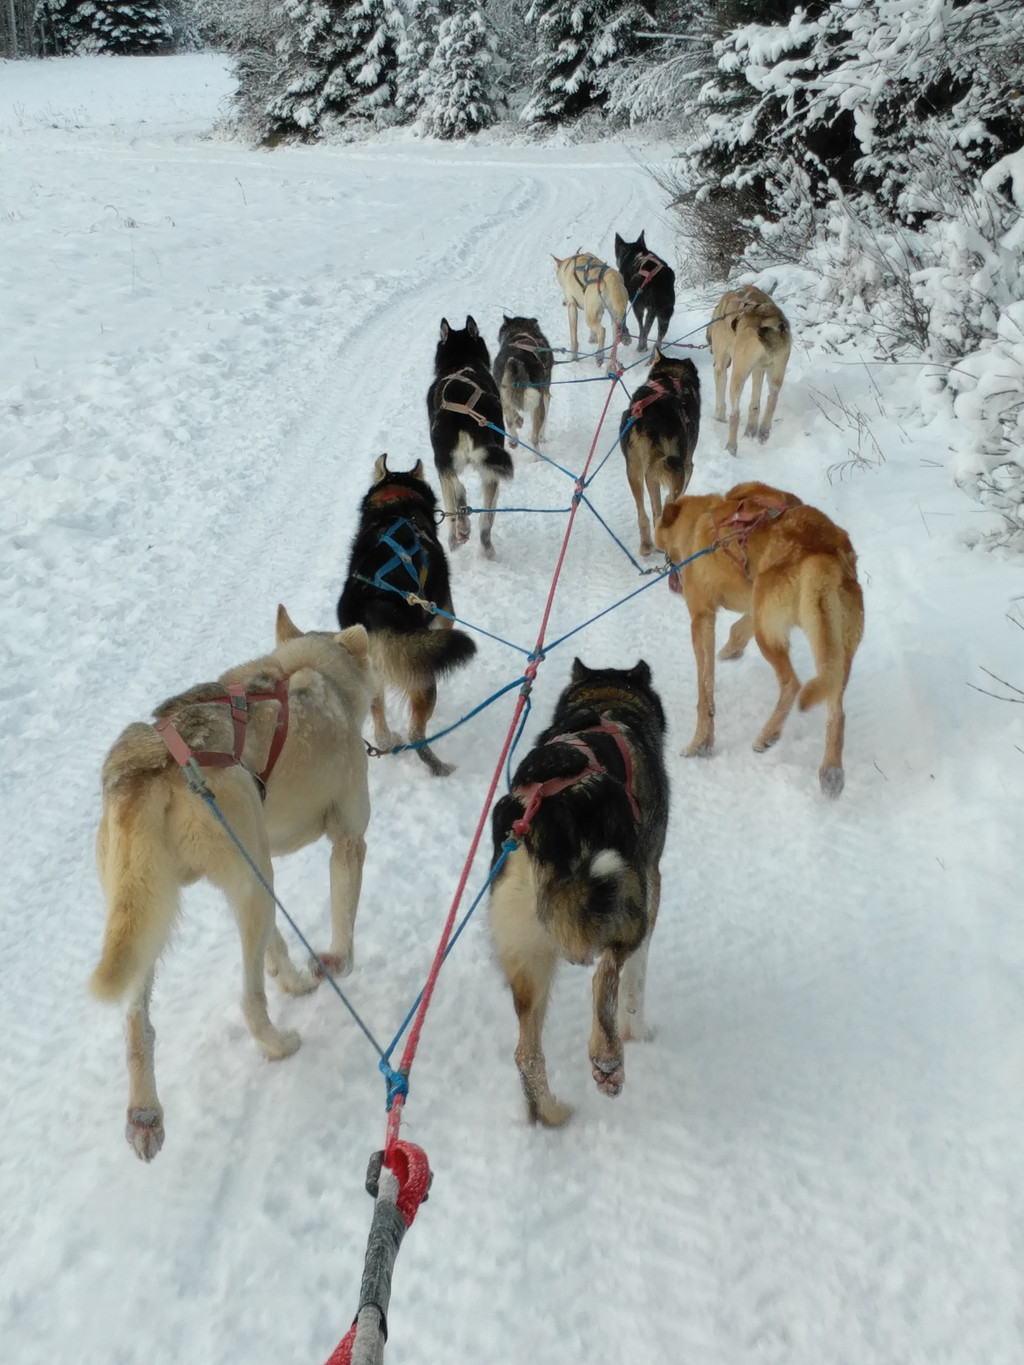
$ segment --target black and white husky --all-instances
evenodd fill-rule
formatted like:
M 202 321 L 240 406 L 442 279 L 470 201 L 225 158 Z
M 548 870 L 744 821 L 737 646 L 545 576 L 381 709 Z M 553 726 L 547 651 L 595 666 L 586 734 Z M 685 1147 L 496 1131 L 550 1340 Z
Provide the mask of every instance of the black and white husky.
M 475 465 L 481 477 L 485 510 L 481 518 L 480 539 L 484 554 L 491 559 L 495 553 L 490 539 L 500 479 L 513 477 L 513 464 L 504 446 L 501 398 L 492 374 L 488 349 L 472 316 L 467 316 L 465 329 L 452 329 L 446 319 L 441 319 L 439 339 L 435 355 L 435 379 L 428 392 L 427 401 L 430 437 L 442 492 L 446 518 L 450 521 L 449 547 L 454 549 L 468 540 L 470 533 L 466 492 L 459 476 L 468 465 Z
M 594 1080 L 602 1094 L 618 1095 L 624 1082 L 623 1039 L 646 1037 L 643 1006 L 647 951 L 660 900 L 660 860 L 665 840 L 669 803 L 668 780 L 664 762 L 665 716 L 645 661 L 628 670 L 590 669 L 575 659 L 570 682 L 557 702 L 552 723 L 514 773 L 510 794 L 498 800 L 491 814 L 495 864 L 510 836 L 518 842 L 497 873 L 491 889 L 491 921 L 498 952 L 521 1025 L 516 1055 L 530 1120 L 553 1126 L 563 1123 L 571 1111 L 549 1091 L 541 1037 L 551 982 L 559 958 L 582 964 L 599 959 L 593 983 L 594 1013 L 589 1050 Z
M 523 413 L 531 412 L 531 442 L 534 448 L 540 446 L 550 401 L 550 385 L 553 369 L 553 358 L 550 344 L 535 318 L 505 316 L 499 330 L 499 347 L 494 363 L 493 374 L 500 391 L 505 431 L 512 448 L 517 446 L 517 431 L 523 424 Z

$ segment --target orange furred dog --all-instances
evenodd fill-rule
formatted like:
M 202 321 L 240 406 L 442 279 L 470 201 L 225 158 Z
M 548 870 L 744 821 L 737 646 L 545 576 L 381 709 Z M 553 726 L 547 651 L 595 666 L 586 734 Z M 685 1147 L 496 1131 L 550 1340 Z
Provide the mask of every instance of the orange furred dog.
M 674 575 L 672 585 L 684 595 L 689 611 L 698 678 L 697 727 L 686 755 L 709 755 L 714 743 L 714 657 L 716 612 L 721 608 L 742 613 L 719 656 L 722 660 L 740 657 L 752 634 L 777 675 L 780 691 L 777 704 L 754 743 L 759 753 L 776 743 L 795 700 L 803 711 L 823 701 L 828 705 L 825 749 L 819 776 L 823 793 L 836 798 L 844 787 L 842 756 L 845 720 L 842 701 L 854 655 L 863 633 L 863 599 L 856 572 L 856 557 L 848 535 L 821 512 L 800 502 L 794 495 L 756 482 L 739 484 L 724 495 L 683 496 L 667 504 L 655 529 L 655 543 L 676 564 L 718 543 L 713 552 L 701 556 Z M 797 625 L 808 637 L 817 668 L 816 676 L 801 687 L 789 660 L 789 633 Z

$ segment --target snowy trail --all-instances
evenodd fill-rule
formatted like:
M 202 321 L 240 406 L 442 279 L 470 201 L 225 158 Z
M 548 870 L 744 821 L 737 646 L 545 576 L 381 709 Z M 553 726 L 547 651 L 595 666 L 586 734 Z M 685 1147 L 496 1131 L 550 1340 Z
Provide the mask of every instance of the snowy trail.
M 73 1356 L 88 1364 L 324 1360 L 353 1313 L 371 1204 L 361 1189 L 366 1159 L 384 1136 L 382 1089 L 372 1053 L 331 994 L 270 1000 L 274 1020 L 302 1031 L 303 1049 L 281 1065 L 261 1060 L 239 1016 L 237 938 L 218 896 L 196 887 L 160 971 L 153 1015 L 168 1144 L 151 1168 L 135 1162 L 123 1140 L 122 1018 L 85 995 L 103 924 L 92 856 L 101 758 L 118 730 L 167 694 L 268 648 L 278 600 L 306 626 L 332 622 L 357 504 L 382 449 L 399 468 L 430 457 L 423 407 L 439 320 L 473 313 L 493 348 L 502 311 L 537 314 L 554 347 L 568 344 L 550 256 L 581 245 L 609 256 L 615 230 L 675 252 L 659 189 L 622 146 L 440 148 L 416 142 L 261 152 L 194 136 L 213 116 L 223 78 L 209 58 L 133 63 L 78 63 L 0 64 L 0 280 L 11 324 L 0 336 L 0 512 L 5 876 L 0 1084 L 6 1103 L 0 1165 L 0 1335 L 17 1365 Z M 692 731 L 695 683 L 686 612 L 660 585 L 551 652 L 539 675 L 526 741 L 545 724 L 575 652 L 591 663 L 650 661 L 669 714 L 673 810 L 647 1000 L 655 1041 L 629 1048 L 625 1093 L 613 1105 L 593 1091 L 587 1060 L 588 975 L 563 971 L 544 1035 L 553 1088 L 576 1109 L 564 1132 L 526 1126 L 512 1056 L 516 1028 L 480 912 L 447 964 L 420 1048 L 403 1130 L 431 1154 L 435 1190 L 403 1247 L 393 1291 L 389 1360 L 763 1365 L 1016 1365 L 1023 1351 L 1020 1304 L 1024 943 L 1018 923 L 1023 726 L 1015 710 L 967 689 L 983 665 L 1020 683 L 1018 635 L 1004 618 L 1019 587 L 1019 564 L 963 548 L 978 514 L 939 470 L 950 432 L 914 424 L 905 372 L 850 364 L 798 345 L 769 444 L 727 456 L 710 413 L 711 365 L 697 353 L 706 407 L 692 491 L 765 476 L 836 516 L 858 548 L 868 624 L 848 693 L 845 795 L 832 806 L 816 790 L 824 717 L 793 715 L 778 747 L 758 757 L 749 746 L 774 697 L 771 672 L 756 653 L 717 670 L 718 752 L 706 763 L 676 756 Z M 350 996 L 386 1041 L 423 982 L 512 708 L 514 693 L 437 744 L 459 771 L 438 784 L 411 755 L 372 764 L 369 850 Z M 565 517 L 508 511 L 495 524 L 496 562 L 483 561 L 474 540 L 452 562 L 456 612 L 531 648 Z M 634 568 L 581 507 L 548 636 L 556 637 L 640 584 Z M 547 453 L 580 469 L 609 381 L 556 388 Z M 483 640 L 476 661 L 442 690 L 434 726 L 446 726 L 522 671 L 522 655 Z M 327 850 L 315 846 L 279 864 L 278 893 L 317 943 L 326 935 Z M 571 481 L 521 451 L 502 506 L 568 507 Z M 592 486 L 595 506 L 635 554 L 636 516 L 616 451 Z M 672 335 L 701 327 L 716 296 L 681 293 Z M 611 450 L 624 397 L 615 396 L 597 457 Z M 557 378 L 597 374 L 585 361 Z

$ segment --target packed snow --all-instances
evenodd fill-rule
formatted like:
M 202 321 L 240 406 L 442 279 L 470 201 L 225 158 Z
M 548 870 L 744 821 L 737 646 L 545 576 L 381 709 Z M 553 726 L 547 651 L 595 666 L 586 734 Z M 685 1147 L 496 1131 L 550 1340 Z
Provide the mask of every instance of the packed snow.
M 351 144 L 252 150 L 224 131 L 232 80 L 221 57 L 0 61 L 0 407 L 4 825 L 0 1330 L 4 1361 L 116 1365 L 323 1362 L 354 1315 L 370 1212 L 363 1173 L 384 1132 L 384 1089 L 372 1051 L 332 993 L 270 1000 L 272 1017 L 305 1039 L 293 1059 L 265 1062 L 241 1020 L 238 939 L 219 894 L 195 887 L 158 975 L 153 1012 L 167 1145 L 148 1167 L 124 1143 L 123 1015 L 87 995 L 105 915 L 92 855 L 102 757 L 121 728 L 170 694 L 270 648 L 279 600 L 303 627 L 331 627 L 358 505 L 381 450 L 400 468 L 429 457 L 424 403 L 439 320 L 475 317 L 493 349 L 502 312 L 536 314 L 555 347 L 568 344 L 551 258 L 580 246 L 609 258 L 616 230 L 684 265 L 651 167 L 671 152 L 639 141 L 551 146 L 494 135 L 455 146 L 403 135 Z M 535 1365 L 1017 1365 L 1024 1356 L 1020 1285 L 1024 1232 L 1024 944 L 1019 914 L 1024 763 L 1021 559 L 988 544 L 1000 518 L 966 498 L 952 477 L 976 419 L 938 403 L 922 416 L 917 369 L 818 344 L 831 318 L 791 269 L 761 279 L 800 323 L 772 437 L 729 456 L 711 415 L 711 362 L 696 350 L 706 409 L 691 492 L 761 477 L 820 507 L 848 531 L 858 552 L 868 622 L 847 693 L 846 792 L 832 804 L 817 789 L 824 713 L 793 714 L 777 748 L 756 756 L 750 745 L 775 699 L 774 677 L 756 650 L 717 671 L 717 753 L 707 761 L 679 757 L 694 724 L 695 678 L 685 607 L 660 583 L 551 652 L 541 668 L 524 745 L 544 726 L 576 652 L 589 664 L 650 663 L 670 717 L 672 819 L 647 994 L 654 1041 L 629 1046 L 624 1094 L 609 1102 L 589 1079 L 589 974 L 563 968 L 544 1034 L 552 1087 L 576 1112 L 558 1132 L 528 1126 L 513 1059 L 516 1025 L 480 910 L 445 966 L 414 1069 L 402 1132 L 429 1152 L 434 1190 L 405 1240 L 395 1274 L 386 1359 L 411 1365 L 530 1361 Z M 458 771 L 440 782 L 408 753 L 371 763 L 372 821 L 349 996 L 379 1037 L 389 1039 L 424 980 L 514 704 L 514 691 L 434 746 Z M 533 645 L 566 517 L 508 510 L 497 519 L 493 563 L 472 543 L 451 557 L 456 613 L 520 645 Z M 645 582 L 595 518 L 579 511 L 549 633 L 560 635 Z M 560 367 L 551 410 L 549 456 L 580 470 L 610 382 L 586 361 Z M 477 660 L 442 688 L 434 729 L 449 726 L 521 672 L 521 656 L 481 636 Z M 278 894 L 315 942 L 327 942 L 327 848 L 320 844 L 278 864 Z M 618 396 L 598 453 L 613 452 L 592 489 L 600 514 L 635 554 L 636 518 L 615 442 Z M 568 507 L 571 482 L 520 450 L 503 507 Z M 719 290 L 681 290 L 671 334 L 699 346 Z M 473 895 L 486 877 L 486 849 L 469 878 Z M 801 637 L 793 656 L 803 678 L 810 656 Z

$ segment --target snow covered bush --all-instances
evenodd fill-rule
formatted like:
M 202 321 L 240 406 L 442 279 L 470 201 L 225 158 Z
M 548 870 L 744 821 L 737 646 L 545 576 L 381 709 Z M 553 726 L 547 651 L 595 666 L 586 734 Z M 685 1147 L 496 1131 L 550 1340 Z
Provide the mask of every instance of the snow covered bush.
M 649 26 L 652 16 L 635 0 L 534 0 L 527 14 L 527 22 L 536 26 L 538 54 L 534 62 L 534 79 L 530 96 L 520 116 L 524 122 L 554 124 L 605 104 L 614 63 L 635 49 L 635 32 Z

